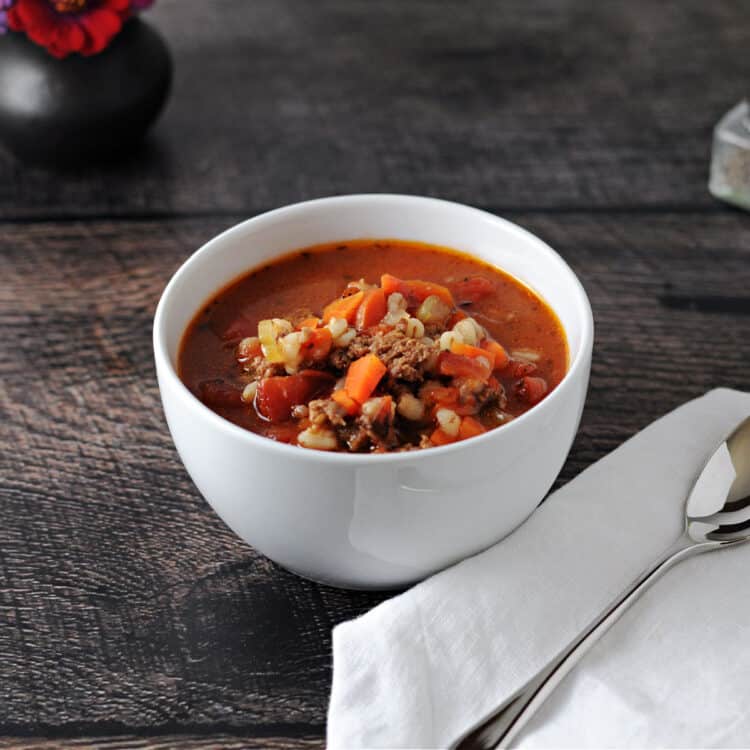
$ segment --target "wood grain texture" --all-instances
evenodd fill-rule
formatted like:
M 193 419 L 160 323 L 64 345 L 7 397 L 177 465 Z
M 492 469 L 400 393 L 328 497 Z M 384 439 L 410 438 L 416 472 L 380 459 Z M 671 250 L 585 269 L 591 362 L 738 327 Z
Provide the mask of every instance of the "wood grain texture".
M 0 488 L 0 737 L 98 738 L 111 743 L 171 742 L 169 734 L 197 744 L 226 734 L 229 747 L 245 735 L 263 746 L 276 736 L 296 748 L 323 737 L 330 672 L 330 627 L 365 611 L 386 595 L 348 593 L 305 582 L 280 569 L 235 538 L 204 503 L 177 460 L 161 412 L 151 359 L 151 319 L 162 285 L 187 254 L 231 220 L 190 220 L 5 225 L 0 242 L 0 321 Z M 599 214 L 522 214 L 512 217 L 557 247 L 580 275 L 592 300 L 597 328 L 590 394 L 582 428 L 560 481 L 565 481 L 664 412 L 716 385 L 750 389 L 750 294 L 746 283 L 750 252 L 750 218 L 728 210 L 711 216 Z
M 308 3 L 291 0 L 162 0 L 149 16 L 169 40 L 176 61 L 176 78 L 171 102 L 147 144 L 123 163 L 58 173 L 23 166 L 0 153 L 0 218 L 25 218 L 242 214 L 322 195 L 352 192 L 402 192 L 434 195 L 502 209 L 563 209 L 633 207 L 719 210 L 706 191 L 711 131 L 716 120 L 745 93 L 750 29 L 743 4 L 734 0 L 643 1 L 595 3 L 578 0 L 437 3 L 432 0 L 318 0 Z
M 0 750 L 142 750 L 146 748 L 153 750 L 167 750 L 178 747 L 182 750 L 200 750 L 221 748 L 225 750 L 318 750 L 324 747 L 324 743 L 318 738 L 307 738 L 235 736 L 227 734 L 202 735 L 176 734 L 164 735 L 124 735 L 68 739 L 59 737 L 51 738 L 36 738 L 16 737 L 0 738 Z

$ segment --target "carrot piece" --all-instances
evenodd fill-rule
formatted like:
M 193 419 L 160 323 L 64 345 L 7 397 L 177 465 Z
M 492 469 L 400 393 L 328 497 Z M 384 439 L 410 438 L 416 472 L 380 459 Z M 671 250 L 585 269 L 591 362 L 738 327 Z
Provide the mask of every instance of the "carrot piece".
M 433 294 L 437 296 L 452 308 L 455 304 L 453 296 L 448 288 L 437 283 L 418 280 L 402 280 L 389 274 L 382 274 L 381 279 L 381 285 L 383 292 L 387 295 L 398 291 L 407 299 L 407 303 L 411 306 L 420 303 Z
M 315 361 L 323 360 L 329 353 L 333 344 L 333 339 L 332 334 L 329 328 L 326 327 L 318 329 L 314 329 L 311 333 L 310 338 L 300 346 L 300 350 L 304 359 Z
M 301 330 L 302 328 L 307 327 L 315 329 L 319 326 L 321 322 L 320 318 L 313 316 L 303 320 L 298 324 L 297 328 Z
M 328 323 L 333 317 L 344 319 L 351 323 L 354 321 L 358 308 L 364 297 L 364 292 L 360 291 L 356 293 L 345 297 L 339 298 L 328 304 L 323 311 L 323 322 Z
M 440 446 L 449 444 L 454 442 L 459 438 L 448 435 L 442 428 L 438 427 L 430 436 L 430 441 L 436 446 Z
M 462 420 L 459 429 L 459 439 L 463 440 L 486 432 L 486 430 L 482 424 L 476 419 L 470 416 L 465 416 Z
M 455 341 L 453 341 L 450 347 L 450 351 L 457 355 L 464 356 L 474 359 L 478 357 L 481 357 L 488 360 L 492 366 L 494 359 L 493 354 L 489 351 L 481 348 Z
M 402 281 L 396 277 L 386 273 L 381 275 L 381 288 L 386 295 L 389 295 L 395 292 L 401 292 Z
M 351 416 L 356 414 L 359 412 L 360 406 L 357 402 L 352 399 L 344 389 L 339 389 L 341 390 L 334 391 L 330 398 L 343 407 L 347 414 Z
M 484 350 L 492 355 L 493 359 L 493 370 L 503 370 L 508 364 L 510 359 L 504 347 L 496 341 L 489 339 L 485 339 L 481 345 Z
M 383 290 L 379 288 L 375 288 L 366 291 L 356 314 L 356 329 L 361 330 L 373 326 L 380 322 L 386 314 L 387 310 L 386 296 Z
M 375 389 L 378 383 L 388 369 L 375 354 L 368 354 L 351 363 L 347 371 L 344 387 L 350 397 L 361 404 L 365 402 Z

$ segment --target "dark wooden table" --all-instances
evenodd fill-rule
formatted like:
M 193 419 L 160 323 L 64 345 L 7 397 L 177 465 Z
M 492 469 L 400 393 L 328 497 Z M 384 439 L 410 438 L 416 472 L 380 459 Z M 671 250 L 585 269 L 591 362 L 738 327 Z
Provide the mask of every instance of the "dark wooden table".
M 153 311 L 168 276 L 202 242 L 237 221 L 277 205 L 335 193 L 387 191 L 435 195 L 476 205 L 508 217 L 546 238 L 577 270 L 592 300 L 598 330 L 590 392 L 580 433 L 559 481 L 564 482 L 662 413 L 716 385 L 750 388 L 750 216 L 713 201 L 706 189 L 712 123 L 747 91 L 750 20 L 743 2 L 605 3 L 519 0 L 511 3 L 339 0 L 162 0 L 150 17 L 169 39 L 176 61 L 176 82 L 169 107 L 144 148 L 124 163 L 57 174 L 0 157 L 0 747 L 321 747 L 330 678 L 330 630 L 335 623 L 362 613 L 386 596 L 344 592 L 305 582 L 282 570 L 236 539 L 203 501 L 181 466 L 165 427 L 153 371 L 150 336 Z

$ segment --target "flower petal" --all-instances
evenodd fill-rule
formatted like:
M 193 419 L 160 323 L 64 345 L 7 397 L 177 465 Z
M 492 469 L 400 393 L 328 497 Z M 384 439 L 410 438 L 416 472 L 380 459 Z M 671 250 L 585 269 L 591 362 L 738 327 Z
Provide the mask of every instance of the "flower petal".
M 115 35 L 119 32 L 122 26 L 122 21 L 116 13 L 106 8 L 99 8 L 81 17 L 80 22 L 86 33 L 87 41 L 81 50 L 81 54 L 88 55 L 96 54 L 104 49 Z

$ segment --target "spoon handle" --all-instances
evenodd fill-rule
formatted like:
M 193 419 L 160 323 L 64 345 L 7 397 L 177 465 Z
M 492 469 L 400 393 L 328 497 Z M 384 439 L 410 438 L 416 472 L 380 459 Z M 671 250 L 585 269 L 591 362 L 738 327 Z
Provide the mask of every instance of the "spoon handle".
M 692 554 L 719 546 L 712 543 L 697 544 L 685 534 L 642 574 L 577 636 L 574 640 L 504 703 L 488 717 L 461 737 L 451 748 L 455 750 L 483 750 L 496 747 L 506 747 L 580 658 L 641 595 L 673 565 Z

